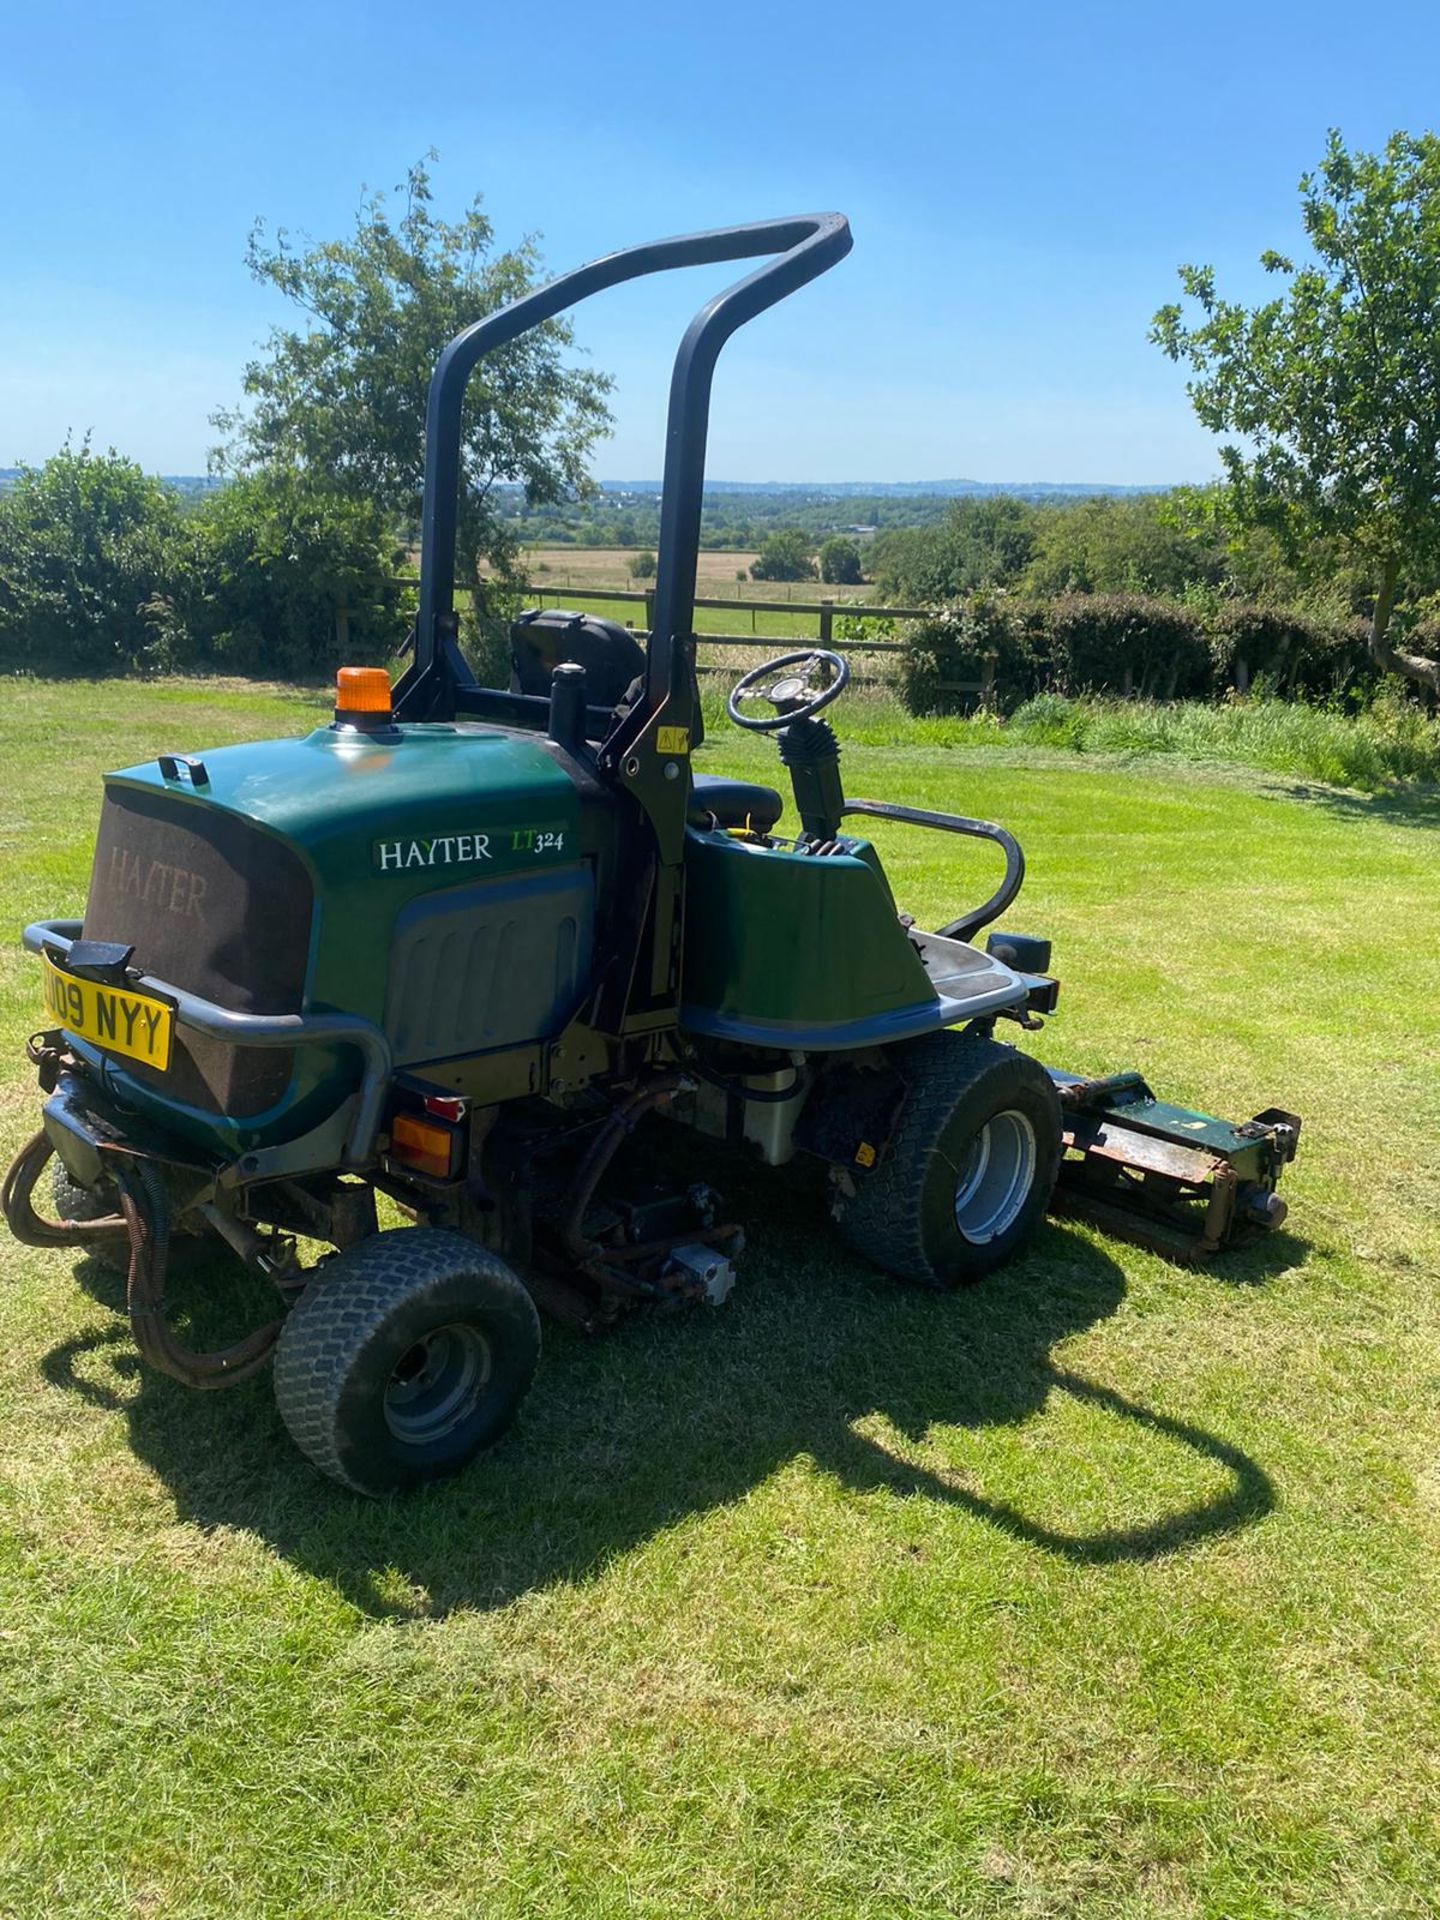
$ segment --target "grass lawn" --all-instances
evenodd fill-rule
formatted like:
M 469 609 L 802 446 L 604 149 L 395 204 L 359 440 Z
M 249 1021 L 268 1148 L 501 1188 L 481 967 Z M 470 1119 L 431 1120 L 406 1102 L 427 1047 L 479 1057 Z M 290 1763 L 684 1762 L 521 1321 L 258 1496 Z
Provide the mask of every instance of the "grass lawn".
M 264 1380 L 205 1396 L 139 1371 L 103 1277 L 63 1256 L 0 1246 L 0 1689 L 0 1912 L 7 1916 L 656 1916 L 914 1917 L 1425 1916 L 1440 1911 L 1440 1459 L 1435 1408 L 1440 1327 L 1440 808 L 1151 761 L 1084 763 L 1051 750 L 853 744 L 844 761 L 851 791 L 1001 818 L 1022 836 L 1032 873 L 1015 926 L 1054 935 L 1064 1011 L 1035 1042 L 1042 1056 L 1096 1071 L 1138 1065 L 1164 1094 L 1239 1117 L 1276 1102 L 1306 1117 L 1287 1230 L 1220 1269 L 1192 1274 L 1073 1226 L 1049 1225 L 1025 1258 L 981 1288 L 949 1298 L 908 1291 L 854 1263 L 829 1239 L 817 1180 L 716 1170 L 753 1229 L 740 1288 L 722 1313 L 633 1322 L 600 1344 L 554 1330 L 526 1415 L 494 1455 L 453 1485 L 396 1506 L 366 1504 L 323 1482 L 287 1445 Z M 36 973 L 12 937 L 25 918 L 80 908 L 103 767 L 309 724 L 324 696 L 168 684 L 62 688 L 7 685 L 6 803 L 0 818 L 0 1145 L 7 1157 L 33 1127 L 37 1100 L 21 1044 L 40 1022 Z M 985 849 L 887 832 L 896 891 L 930 924 L 989 889 Z M 772 777 L 770 749 L 716 728 L 707 764 Z

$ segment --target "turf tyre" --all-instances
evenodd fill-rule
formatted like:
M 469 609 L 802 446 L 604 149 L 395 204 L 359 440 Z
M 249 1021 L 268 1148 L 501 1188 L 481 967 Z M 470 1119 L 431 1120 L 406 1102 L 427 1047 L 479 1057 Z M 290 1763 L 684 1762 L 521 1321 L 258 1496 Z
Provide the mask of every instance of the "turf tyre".
M 63 1222 L 82 1224 L 120 1214 L 118 1195 L 107 1185 L 99 1190 L 92 1190 L 75 1179 L 57 1156 L 52 1163 L 50 1184 L 56 1217 Z
M 897 1048 L 892 1057 L 908 1086 L 898 1126 L 881 1163 L 841 1201 L 837 1226 L 848 1244 L 879 1267 L 906 1280 L 944 1291 L 973 1283 L 1007 1262 L 1042 1221 L 1054 1186 L 1062 1149 L 1062 1114 L 1052 1081 L 1037 1061 L 1011 1047 L 946 1030 Z M 969 1232 L 962 1230 L 962 1196 L 982 1138 L 997 1143 L 994 1168 L 1002 1168 L 1001 1148 L 1008 1152 L 1011 1171 L 990 1204 L 988 1221 L 970 1203 Z
M 499 1255 L 452 1231 L 403 1227 L 373 1235 L 330 1260 L 298 1300 L 280 1332 L 274 1364 L 274 1389 L 281 1418 L 297 1446 L 322 1472 L 357 1492 L 374 1497 L 405 1491 L 457 1473 L 501 1437 L 514 1420 L 535 1372 L 541 1345 L 538 1315 L 528 1291 Z M 438 1402 L 427 1428 L 422 1401 L 404 1399 L 437 1351 L 446 1356 L 433 1389 Z M 452 1375 L 450 1402 L 445 1401 L 445 1380 Z M 427 1355 L 417 1370 L 413 1356 Z

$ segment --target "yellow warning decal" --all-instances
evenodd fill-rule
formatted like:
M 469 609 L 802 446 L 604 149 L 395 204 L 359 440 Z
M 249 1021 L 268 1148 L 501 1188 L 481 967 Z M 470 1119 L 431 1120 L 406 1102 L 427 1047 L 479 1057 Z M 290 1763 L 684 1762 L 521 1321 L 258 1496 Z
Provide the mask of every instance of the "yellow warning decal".
M 854 1159 L 855 1163 L 866 1168 L 873 1167 L 877 1159 L 877 1155 L 875 1147 L 869 1143 L 862 1141 L 855 1152 Z
M 684 756 L 688 756 L 690 749 L 690 736 L 688 728 L 671 726 L 659 726 L 656 733 L 657 748 L 660 753 Z

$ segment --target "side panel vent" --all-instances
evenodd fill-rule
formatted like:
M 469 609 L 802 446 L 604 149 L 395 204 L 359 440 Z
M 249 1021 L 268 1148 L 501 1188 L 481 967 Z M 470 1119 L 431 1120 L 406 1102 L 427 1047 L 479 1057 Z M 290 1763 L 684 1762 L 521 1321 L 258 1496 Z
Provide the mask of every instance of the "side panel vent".
M 552 1037 L 572 1014 L 587 986 L 593 946 L 594 918 L 593 878 L 588 867 L 570 867 L 442 892 L 413 903 L 397 918 L 392 948 L 385 1026 L 402 1066 Z

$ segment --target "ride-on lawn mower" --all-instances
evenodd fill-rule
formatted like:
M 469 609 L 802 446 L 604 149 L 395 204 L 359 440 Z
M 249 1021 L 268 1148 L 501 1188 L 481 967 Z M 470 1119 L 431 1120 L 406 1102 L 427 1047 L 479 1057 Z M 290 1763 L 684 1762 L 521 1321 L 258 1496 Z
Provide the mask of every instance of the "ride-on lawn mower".
M 85 919 L 35 923 L 23 938 L 42 963 L 47 1028 L 29 1042 L 45 1096 L 43 1127 L 10 1168 L 2 1196 L 9 1228 L 30 1245 L 81 1247 L 125 1265 L 133 1336 L 147 1361 L 194 1387 L 222 1387 L 271 1362 L 283 1422 L 315 1465 L 373 1495 L 453 1474 L 509 1427 L 541 1351 L 536 1304 L 591 1329 L 634 1307 L 722 1304 L 744 1240 L 703 1179 L 636 1180 L 621 1149 L 647 1115 L 748 1147 L 774 1169 L 803 1153 L 827 1165 L 837 1229 L 860 1254 L 906 1280 L 951 1289 L 1001 1266 L 1055 1203 L 1187 1258 L 1212 1253 L 1283 1218 L 1275 1188 L 1300 1122 L 1274 1109 L 1240 1127 L 1159 1104 L 1136 1074 L 1094 1082 L 1051 1073 L 996 1035 L 1002 1022 L 1033 1028 L 1057 1000 L 1047 941 L 1000 931 L 975 944 L 1017 896 L 1025 862 L 1011 834 L 985 822 L 845 796 L 828 709 L 849 679 L 840 654 L 809 647 L 766 662 L 733 687 L 729 718 L 776 739 L 798 824 L 781 836 L 782 795 L 771 786 L 692 773 L 702 735 L 692 625 L 709 396 L 718 351 L 735 329 L 841 260 L 852 243 L 843 217 L 784 219 L 631 248 L 579 269 L 460 333 L 443 352 L 430 387 L 418 613 L 411 662 L 393 690 L 383 669 L 342 669 L 333 724 L 301 738 L 176 754 L 107 777 Z M 513 629 L 510 688 L 480 687 L 462 655 L 453 595 L 462 393 L 480 357 L 590 294 L 645 273 L 773 255 L 702 309 L 681 343 L 671 386 L 653 628 L 646 644 L 612 623 L 554 611 L 523 616 Z M 874 847 L 848 824 L 879 818 L 995 843 L 1006 871 L 992 898 L 930 933 L 897 908 Z M 167 1270 L 207 1251 L 215 1282 L 236 1258 L 274 1284 L 282 1312 L 224 1352 L 187 1347 L 167 1317 Z M 376 1194 L 390 1196 L 417 1224 L 378 1231 Z M 35 1186 L 50 1162 L 55 1220 L 36 1211 Z M 305 1270 L 298 1240 L 336 1249 Z

